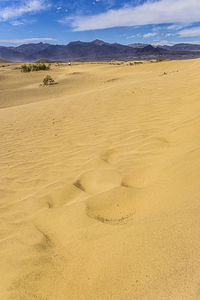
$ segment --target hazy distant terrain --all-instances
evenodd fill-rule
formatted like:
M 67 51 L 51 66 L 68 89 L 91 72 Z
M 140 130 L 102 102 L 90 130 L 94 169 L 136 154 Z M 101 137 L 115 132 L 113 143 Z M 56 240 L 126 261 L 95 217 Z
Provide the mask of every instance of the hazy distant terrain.
M 32 44 L 26 44 L 16 47 L 6 47 L 0 46 L 0 58 L 12 61 L 35 61 L 41 59 L 55 60 L 59 61 L 78 60 L 88 61 L 95 60 L 93 61 L 112 60 L 147 60 L 161 57 L 171 59 L 188 59 L 200 57 L 200 45 L 186 44 L 179 44 L 172 46 L 154 46 L 146 44 L 139 44 L 123 45 L 116 43 L 112 44 L 104 42 L 100 40 L 96 40 L 92 42 L 72 42 L 67 45 L 53 45 L 44 43 Z

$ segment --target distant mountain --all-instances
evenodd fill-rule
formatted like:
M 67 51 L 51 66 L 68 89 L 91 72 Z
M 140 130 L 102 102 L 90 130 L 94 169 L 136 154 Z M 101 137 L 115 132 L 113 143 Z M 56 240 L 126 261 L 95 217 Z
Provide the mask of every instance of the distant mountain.
M 10 63 L 11 62 L 3 59 L 0 59 L 0 64 L 6 63 Z
M 109 43 L 99 40 L 95 40 L 91 42 L 74 41 L 66 45 L 55 45 L 44 43 L 32 44 L 26 44 L 16 47 L 6 47 L 0 46 L 0 58 L 5 60 L 30 62 L 43 60 L 50 61 L 73 61 L 78 60 L 89 61 L 94 60 L 99 61 L 108 60 L 144 60 L 160 58 L 160 57 L 174 59 L 184 59 L 200 57 L 200 45 L 186 44 L 179 44 L 171 46 L 154 46 L 147 44 L 142 44 L 140 43 L 128 45 L 122 45 L 118 43 Z
M 160 46 L 159 46 L 160 48 L 165 49 L 171 51 L 200 51 L 200 44 L 193 44 L 179 43 L 181 44 L 176 44 L 172 46 L 166 46 L 168 45 Z
M 127 46 L 134 48 L 144 48 L 144 47 L 149 45 L 150 44 L 136 43 L 132 43 L 134 44 L 130 44 Z
M 59 62 L 58 61 L 54 61 L 46 59 L 40 59 L 36 61 L 35 62 L 39 64 L 43 63 L 47 63 L 50 64 L 55 62 Z
M 131 47 L 118 44 L 110 44 L 102 41 L 96 40 L 92 42 L 82 42 L 80 41 L 72 42 L 65 46 L 63 45 L 50 45 L 45 49 L 37 53 L 37 58 L 42 58 L 54 60 L 87 60 L 85 61 L 92 60 L 104 60 L 119 59 L 123 59 L 134 55 L 135 51 Z
M 159 47 L 153 47 L 152 45 L 148 45 L 143 47 L 137 48 L 137 54 L 140 55 L 156 55 L 154 56 L 159 55 L 166 54 L 166 50 Z
M 0 58 L 5 60 L 14 61 L 27 61 L 25 60 L 29 61 L 30 57 L 25 53 L 20 53 L 20 52 L 15 49 L 17 48 L 6 47 L 0 46 Z
M 45 43 L 41 43 L 43 42 L 35 44 L 33 43 L 20 45 L 20 46 L 13 48 L 17 51 L 21 53 L 26 53 L 24 52 L 28 53 L 29 56 L 33 55 L 40 51 L 44 50 L 51 44 Z
M 97 39 L 92 42 L 92 43 L 98 46 L 109 45 L 109 43 L 107 43 L 101 40 Z

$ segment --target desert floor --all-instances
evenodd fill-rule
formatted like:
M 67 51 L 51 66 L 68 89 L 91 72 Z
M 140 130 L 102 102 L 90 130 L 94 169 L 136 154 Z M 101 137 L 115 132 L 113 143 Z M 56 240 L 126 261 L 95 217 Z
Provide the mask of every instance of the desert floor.
M 173 61 L 132 66 L 127 64 L 91 63 L 74 64 L 70 67 L 66 65 L 53 65 L 52 70 L 28 73 L 20 73 L 19 64 L 11 64 L 0 68 L 0 276 L 0 299 L 19 300 L 193 300 L 200 299 L 200 59 L 199 60 Z M 48 73 L 58 83 L 47 88 L 40 86 L 41 81 Z

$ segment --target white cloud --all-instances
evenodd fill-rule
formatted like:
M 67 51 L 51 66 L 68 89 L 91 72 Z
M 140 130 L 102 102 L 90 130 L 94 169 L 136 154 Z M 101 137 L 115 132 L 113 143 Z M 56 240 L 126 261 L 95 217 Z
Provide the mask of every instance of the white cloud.
M 177 34 L 171 33 L 166 33 L 166 35 L 164 36 L 168 37 L 175 36 Z
M 153 33 L 148 33 L 143 35 L 144 38 L 147 38 L 156 36 L 158 34 L 155 32 Z
M 49 6 L 47 4 L 46 6 L 44 0 L 29 0 L 24 2 L 19 5 L 11 5 L 0 9 L 0 21 L 7 21 L 19 18 L 20 17 L 25 14 L 30 13 L 35 13 L 45 9 Z
M 187 24 L 175 24 L 168 26 L 167 29 L 170 30 L 179 30 L 189 25 Z
M 173 45 L 178 43 L 179 42 L 164 40 L 160 40 L 162 41 L 154 41 L 153 45 L 156 46 L 162 46 L 166 45 L 169 46 L 173 46 Z
M 24 25 L 22 24 L 25 24 L 21 21 L 15 20 L 10 23 L 14 26 Z
M 123 26 L 132 26 L 154 24 L 159 24 L 163 23 L 167 24 L 172 23 L 189 23 L 196 22 L 200 21 L 200 0 L 160 0 L 155 2 L 149 1 L 141 5 L 136 6 L 132 7 L 131 6 L 118 9 L 111 9 L 104 13 L 99 14 L 90 16 L 76 16 L 69 18 L 64 19 L 66 22 L 70 22 L 72 27 L 73 27 L 74 31 L 79 31 L 99 29 L 109 28 Z
M 157 46 L 161 45 L 164 46 L 162 45 L 172 46 L 176 44 L 180 43 L 180 41 L 174 41 L 163 40 L 159 41 L 154 41 L 152 45 Z M 184 41 L 184 43 L 189 44 L 200 44 L 200 41 L 191 41 L 193 42 L 189 41 Z
M 182 37 L 189 37 L 200 36 L 200 27 L 192 27 L 194 28 L 185 29 L 181 31 L 178 32 L 178 35 Z
M 51 38 L 26 38 L 28 39 L 24 39 L 8 40 L 0 40 L 0 43 L 4 43 L 17 44 L 35 43 L 44 42 L 53 42 L 58 40 Z

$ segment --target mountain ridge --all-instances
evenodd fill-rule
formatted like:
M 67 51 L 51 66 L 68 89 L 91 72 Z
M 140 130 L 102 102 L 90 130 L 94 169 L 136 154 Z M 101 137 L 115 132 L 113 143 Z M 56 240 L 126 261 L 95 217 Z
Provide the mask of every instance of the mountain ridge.
M 137 43 L 128 45 L 124 45 L 117 43 L 109 43 L 97 39 L 91 42 L 73 41 L 65 45 L 56 45 L 45 43 L 37 43 L 23 44 L 19 46 L 13 47 L 0 46 L 0 58 L 6 60 L 13 61 L 32 62 L 37 61 L 42 59 L 56 61 L 71 61 L 80 60 L 87 61 L 94 60 L 99 61 L 108 60 L 144 60 L 160 58 L 160 57 L 172 59 L 188 59 L 200 57 L 200 44 L 193 44 L 181 43 L 170 46 L 166 45 L 156 45 Z

